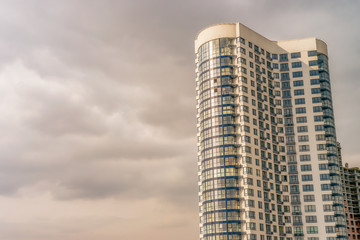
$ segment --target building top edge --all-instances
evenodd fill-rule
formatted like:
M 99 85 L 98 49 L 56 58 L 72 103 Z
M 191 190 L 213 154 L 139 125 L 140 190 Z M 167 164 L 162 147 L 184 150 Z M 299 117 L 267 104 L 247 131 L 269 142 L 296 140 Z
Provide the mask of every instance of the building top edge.
M 198 38 L 200 34 L 201 33 L 207 29 L 210 28 L 217 26 L 224 25 L 236 25 L 236 23 L 232 23 L 230 22 L 228 23 L 224 23 L 212 24 L 208 26 L 204 27 L 197 32 L 196 35 L 195 39 L 199 39 Z
M 195 40 L 195 53 L 200 46 L 208 41 L 219 38 L 235 38 L 241 36 L 248 35 L 252 38 L 256 39 L 265 44 L 274 45 L 271 50 L 275 51 L 280 50 L 279 47 L 286 51 L 295 51 L 298 46 L 299 42 L 303 42 L 307 46 L 311 48 L 310 46 L 322 53 L 327 55 L 327 46 L 326 42 L 321 39 L 314 37 L 309 37 L 296 39 L 282 40 L 271 40 L 267 38 L 262 35 L 239 22 L 237 23 L 224 23 L 214 24 L 206 27 L 200 30 L 197 34 Z

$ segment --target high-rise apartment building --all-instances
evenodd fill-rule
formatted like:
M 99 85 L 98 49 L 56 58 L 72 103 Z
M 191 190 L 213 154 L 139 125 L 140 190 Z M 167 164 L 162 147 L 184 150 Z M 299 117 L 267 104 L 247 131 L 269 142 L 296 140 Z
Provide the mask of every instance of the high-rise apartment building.
M 348 238 L 341 182 L 340 164 L 337 147 L 328 64 L 327 47 L 323 41 L 313 38 L 284 41 L 271 41 L 241 24 L 216 24 L 201 31 L 195 40 L 197 109 L 200 233 L 200 240 L 331 240 Z
M 360 169 L 356 167 L 351 168 L 346 164 L 343 168 L 343 175 L 342 179 L 343 183 L 343 189 L 345 201 L 345 212 L 347 220 L 349 240 L 360 239 Z

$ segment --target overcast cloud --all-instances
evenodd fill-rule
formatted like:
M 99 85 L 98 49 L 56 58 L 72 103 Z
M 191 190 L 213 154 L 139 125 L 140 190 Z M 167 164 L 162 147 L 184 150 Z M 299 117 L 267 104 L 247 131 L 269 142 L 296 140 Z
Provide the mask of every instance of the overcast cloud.
M 193 45 L 196 33 L 208 25 L 225 22 L 241 22 L 270 39 L 277 40 L 315 36 L 327 41 L 329 49 L 331 74 L 338 138 L 343 148 L 343 160 L 353 166 L 360 166 L 359 134 L 360 102 L 360 69 L 359 65 L 360 51 L 359 11 L 360 1 L 298 1 L 274 0 L 179 1 L 157 0 L 148 1 L 112 0 L 13 0 L 0 2 L 0 190 L 0 239 L 9 240 L 137 240 L 198 239 L 198 221 L 194 63 Z

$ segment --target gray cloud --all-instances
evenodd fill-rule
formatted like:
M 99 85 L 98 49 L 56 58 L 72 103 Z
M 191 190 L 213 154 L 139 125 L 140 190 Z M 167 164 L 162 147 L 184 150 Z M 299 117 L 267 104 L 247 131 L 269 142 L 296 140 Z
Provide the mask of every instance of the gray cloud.
M 196 33 L 205 26 L 221 22 L 241 22 L 273 40 L 315 36 L 325 40 L 329 47 L 332 81 L 338 137 L 343 147 L 344 161 L 356 165 L 360 156 L 356 141 L 360 130 L 358 125 L 360 94 L 358 59 L 360 53 L 357 9 L 360 3 L 352 1 L 256 1 L 177 1 L 117 1 L 113 0 L 95 1 L 16 0 L 0 4 L 0 30 L 2 34 L 0 41 L 0 129 L 0 204 L 14 211 L 14 219 L 0 218 L 0 238 L 9 240 L 32 239 L 125 239 L 197 239 L 197 187 L 195 96 L 193 43 Z M 37 204 L 45 207 L 29 213 L 28 199 L 36 199 Z M 113 201 L 111 207 L 119 210 L 119 217 L 107 208 L 108 201 Z M 32 221 L 36 215 L 46 220 Z M 83 223 L 75 227 L 73 218 Z M 58 210 L 53 215 L 47 213 L 53 208 Z M 146 230 L 138 231 L 139 224 Z M 96 213 L 98 207 L 104 212 Z

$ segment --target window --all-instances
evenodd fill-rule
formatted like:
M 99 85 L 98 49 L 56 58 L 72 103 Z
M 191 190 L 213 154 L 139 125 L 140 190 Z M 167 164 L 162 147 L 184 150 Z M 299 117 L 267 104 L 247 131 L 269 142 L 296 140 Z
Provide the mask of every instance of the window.
M 245 185 L 253 185 L 253 179 L 251 178 L 244 178 L 243 182 L 244 182 Z
M 293 62 L 292 64 L 292 68 L 301 68 L 302 67 L 302 63 L 300 62 Z
M 241 81 L 245 83 L 248 83 L 248 81 L 246 77 L 242 76 L 240 76 L 239 79 L 239 81 Z
M 332 205 L 328 204 L 324 205 L 323 204 L 323 208 L 324 212 L 328 212 L 332 211 Z
M 320 174 L 320 180 L 323 180 L 321 181 L 325 180 L 329 180 L 330 178 L 329 174 Z
M 238 58 L 238 63 L 241 63 L 246 65 L 246 59 L 241 57 L 242 58 Z
M 278 54 L 272 54 L 272 59 L 277 60 L 278 58 Z
M 273 63 L 273 69 L 278 69 L 278 63 Z
M 306 216 L 305 218 L 307 223 L 316 223 L 317 221 L 317 217 L 315 216 Z M 317 234 L 317 230 L 316 228 L 316 232 Z M 309 228 L 308 226 L 307 228 Z
M 239 97 L 239 101 L 241 102 L 245 102 L 248 103 L 248 97 L 243 95 Z
M 257 186 L 260 187 L 261 187 L 261 180 L 257 180 Z M 257 166 L 259 166 L 258 164 Z M 257 158 L 257 160 L 258 160 L 258 159 Z
M 243 132 L 247 132 L 250 133 L 250 127 L 245 125 L 242 125 L 242 130 Z
M 281 83 L 282 89 L 290 89 L 290 82 L 283 82 Z
M 304 202 L 315 202 L 315 196 L 313 195 L 304 195 Z
M 238 49 L 238 53 L 240 50 L 240 53 L 245 54 L 246 54 L 246 49 L 241 47 L 236 49 Z
M 300 145 L 299 148 L 300 153 L 301 152 L 305 152 L 310 151 L 310 146 L 308 145 Z
M 311 161 L 311 156 L 309 155 L 300 155 L 300 161 L 302 162 L 307 161 Z
M 320 84 L 320 83 L 319 79 L 312 79 L 311 80 L 310 79 L 311 85 L 315 85 Z
M 279 61 L 281 61 L 279 62 L 288 61 L 288 54 L 280 54 L 280 58 Z
M 320 88 L 312 88 L 311 91 L 312 94 L 319 94 L 320 92 Z
M 307 227 L 306 227 L 308 235 L 309 234 L 317 234 L 318 232 L 318 227 L 316 226 L 309 226 Z M 313 216 L 311 217 L 315 217 L 315 220 L 311 219 L 309 219 L 309 223 L 313 221 L 316 222 L 316 217 L 317 216 Z M 308 219 L 305 220 L 308 222 Z M 310 239 L 309 237 L 308 239 Z
M 327 226 L 325 227 L 326 233 L 335 233 L 335 227 L 333 226 Z
M 309 70 L 310 76 L 314 76 L 319 75 L 319 74 L 318 70 L 311 70 L 310 71 Z
M 290 185 L 290 193 L 295 194 L 301 193 L 299 191 L 299 185 Z
M 321 112 L 322 110 L 321 106 L 317 106 L 313 107 L 313 112 Z
M 249 124 L 249 117 L 245 115 L 241 115 L 243 116 L 240 116 L 241 121 L 248 122 Z
M 312 99 L 312 103 L 321 103 L 321 98 L 319 97 L 313 97 Z
M 290 165 L 289 168 L 289 172 L 297 172 L 297 166 L 295 165 Z
M 331 190 L 331 188 L 330 184 L 321 184 L 321 189 L 322 191 L 326 191 Z
M 266 51 L 266 58 L 269 60 L 271 60 L 271 56 L 270 52 Z
M 292 100 L 283 100 L 283 106 L 286 107 L 291 107 L 292 106 L 291 101 Z
M 301 104 L 305 104 L 305 98 L 298 98 L 300 99 L 295 99 L 295 104 L 297 105 Z
M 244 168 L 243 169 L 243 173 L 246 174 L 252 175 L 252 168 L 250 167 L 246 167 Z M 248 180 L 251 178 L 247 178 Z
M 331 194 L 323 194 L 322 196 L 322 200 L 325 201 L 332 201 L 332 199 Z
M 317 54 L 317 51 L 315 50 L 311 50 L 313 51 L 308 51 L 308 55 L 309 57 L 314 56 L 318 55 Z
M 296 108 L 295 111 L 296 109 L 296 114 L 302 114 L 306 113 L 306 108 L 304 107 L 300 107 L 302 108 Z
M 315 131 L 324 131 L 324 126 L 322 125 L 315 125 Z
M 299 52 L 294 52 L 296 53 L 291 53 L 291 58 L 300 58 L 301 57 L 301 53 Z
M 313 180 L 313 176 L 310 174 L 306 175 L 302 175 L 302 181 L 312 181 Z
M 292 184 L 298 184 L 299 183 L 298 178 L 298 176 L 296 175 L 290 175 L 289 178 L 289 183 Z
M 296 117 L 296 122 L 299 123 L 306 123 L 307 121 L 307 117 Z
M 325 150 L 326 149 L 326 145 L 324 144 L 317 144 L 317 150 Z
M 307 165 L 301 165 L 301 171 L 311 171 L 312 169 L 311 165 L 309 164 Z
M 325 135 L 323 134 L 318 134 L 317 133 L 316 138 L 317 141 L 321 141 L 325 140 Z
M 280 71 L 288 71 L 289 70 L 288 63 L 281 63 L 280 66 Z
M 246 200 L 245 205 L 247 207 L 254 207 L 254 200 Z
M 249 211 L 245 212 L 247 218 L 255 219 L 255 212 L 253 211 Z
M 256 230 L 256 224 L 251 222 L 247 222 L 249 223 L 246 223 L 246 229 L 251 230 Z
M 303 86 L 303 80 L 295 80 L 297 81 L 293 81 L 293 86 L 295 87 L 299 86 Z
M 328 170 L 328 164 L 319 164 L 319 170 Z
M 281 73 L 281 80 L 290 80 L 290 76 L 289 73 Z
M 303 234 L 303 228 L 301 227 L 294 227 L 294 234 Z
M 301 142 L 308 142 L 309 140 L 309 139 L 308 135 L 300 135 L 302 136 L 298 136 L 298 141 Z
M 293 134 L 294 132 L 294 131 L 293 127 L 289 127 L 285 128 L 285 133 L 288 134 Z
M 252 42 L 249 41 L 248 44 L 249 48 L 252 48 L 253 46 Z
M 302 71 L 296 71 L 298 72 L 293 72 L 292 74 L 294 79 L 295 78 L 302 77 L 303 75 Z
M 314 191 L 314 188 L 312 184 L 308 184 L 310 185 L 303 185 L 303 191 L 306 192 Z
M 304 95 L 304 89 L 296 89 L 298 90 L 294 90 L 294 95 L 296 96 L 300 95 Z
M 287 152 L 290 153 L 294 153 L 295 151 L 295 146 L 291 145 L 289 146 L 287 146 Z
M 324 216 L 325 222 L 334 222 L 334 216 L 332 215 L 326 215 Z
M 316 66 L 318 64 L 317 60 L 313 60 L 309 61 L 309 66 Z
M 247 74 L 247 69 L 243 67 L 240 67 L 239 70 L 239 72 L 246 74 Z
M 245 188 L 245 196 L 254 196 L 254 189 L 249 188 Z
M 308 132 L 308 130 L 307 126 L 299 126 L 298 128 L 297 126 L 297 131 L 300 132 Z
M 252 158 L 248 156 L 247 156 L 243 158 L 243 162 L 245 162 L 251 164 L 252 164 Z
M 305 207 L 305 212 L 316 212 L 316 206 L 314 205 L 305 205 L 304 209 Z M 315 195 L 311 195 L 309 196 L 313 196 Z
M 319 240 L 319 237 L 308 237 L 307 240 Z M 336 240 L 336 239 L 335 238 L 335 240 Z
M 247 236 L 249 237 L 246 239 L 253 240 L 257 240 L 257 235 L 255 234 L 251 234 Z
M 283 98 L 287 98 L 291 97 L 291 95 L 290 91 L 282 91 L 282 94 Z

